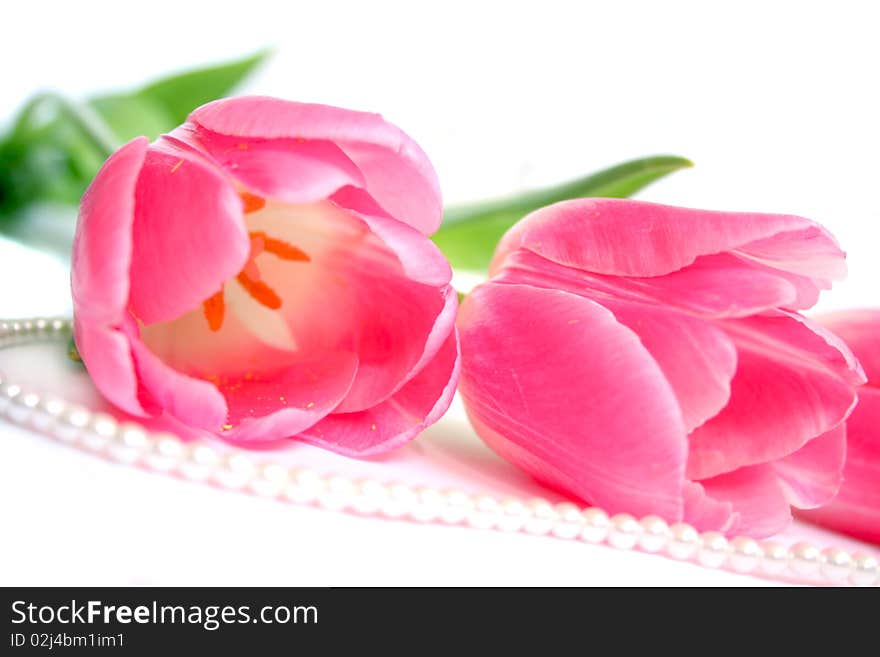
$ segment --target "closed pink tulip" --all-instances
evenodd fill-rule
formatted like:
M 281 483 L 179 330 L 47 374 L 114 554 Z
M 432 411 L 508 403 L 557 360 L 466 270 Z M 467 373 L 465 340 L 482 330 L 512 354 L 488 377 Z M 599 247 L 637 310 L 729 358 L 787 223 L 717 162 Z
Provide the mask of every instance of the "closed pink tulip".
M 386 451 L 407 441 L 441 416 L 450 402 L 457 378 L 458 350 L 454 326 L 457 304 L 448 263 L 428 238 L 441 220 L 441 198 L 435 173 L 425 154 L 406 134 L 377 115 L 260 97 L 216 101 L 194 111 L 184 125 L 150 144 L 143 137 L 126 144 L 108 160 L 83 198 L 74 249 L 72 279 L 77 347 L 97 387 L 113 404 L 137 416 L 165 415 L 238 444 L 256 445 L 293 438 L 359 457 Z
M 818 509 L 802 512 L 803 516 L 817 523 L 880 545 L 880 309 L 847 311 L 821 317 L 818 321 L 846 341 L 863 365 L 868 381 L 858 391 L 859 403 L 847 421 L 847 456 L 843 474 L 843 482 L 837 497 L 829 504 Z
M 842 341 L 796 312 L 813 306 L 820 291 L 845 274 L 844 255 L 830 234 L 818 224 L 796 216 L 711 212 L 623 200 L 589 199 L 562 202 L 535 212 L 513 227 L 498 245 L 489 280 L 465 300 L 457 322 L 462 343 L 462 394 L 475 430 L 495 451 L 548 485 L 615 513 L 651 514 L 733 534 L 771 535 L 789 523 L 792 507 L 807 508 L 826 504 L 838 491 L 845 454 L 845 421 L 856 402 L 855 387 L 864 380 L 859 364 Z

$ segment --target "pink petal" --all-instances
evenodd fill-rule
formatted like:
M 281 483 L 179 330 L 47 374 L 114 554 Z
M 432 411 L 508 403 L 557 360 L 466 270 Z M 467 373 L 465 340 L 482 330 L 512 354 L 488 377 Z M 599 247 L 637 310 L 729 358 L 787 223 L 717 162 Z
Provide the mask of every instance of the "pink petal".
M 423 284 L 441 287 L 450 283 L 452 272 L 449 262 L 436 245 L 412 227 L 387 215 L 383 211 L 367 193 L 354 187 L 345 187 L 331 197 L 332 201 L 358 218 L 395 254 L 408 278 Z
M 226 420 L 227 406 L 222 394 L 213 384 L 184 374 L 170 367 L 158 357 L 139 339 L 137 327 L 133 319 L 129 318 L 124 329 L 130 343 L 138 378 L 143 387 L 159 407 L 187 425 L 217 433 Z
M 633 301 L 657 303 L 709 318 L 739 317 L 778 307 L 811 307 L 818 297 L 818 289 L 810 279 L 772 270 L 761 265 L 748 262 L 730 253 L 701 256 L 691 265 L 665 276 L 645 277 L 607 276 L 559 265 L 527 250 L 510 253 L 495 274 L 494 279 L 568 290 L 580 294 L 607 295 Z
M 221 387 L 229 403 L 229 424 L 233 426 L 222 437 L 231 442 L 270 442 L 292 437 L 311 427 L 335 409 L 351 388 L 358 366 L 357 356 L 344 352 L 334 352 L 317 355 L 271 373 L 262 373 L 254 377 L 228 381 Z
M 847 374 L 853 376 L 847 356 L 827 342 L 799 317 L 780 313 L 723 322 L 737 347 L 738 367 L 732 382 L 730 402 L 717 416 L 695 430 L 689 437 L 688 478 L 700 480 L 751 465 L 779 459 L 798 450 L 810 440 L 830 430 L 847 417 L 856 401 L 852 383 L 841 376 Z
M 231 176 L 259 195 L 278 199 L 291 203 L 309 203 L 323 200 L 346 185 L 364 186 L 365 182 L 360 170 L 337 145 L 329 141 L 284 139 L 260 140 L 220 134 L 201 128 L 193 128 L 186 124 L 175 131 L 173 136 L 204 151 Z
M 74 332 L 77 349 L 95 385 L 105 398 L 118 407 L 127 412 L 140 417 L 147 417 L 160 411 L 151 396 L 140 389 L 129 339 L 118 329 L 103 326 L 76 318 Z
M 132 253 L 130 302 L 132 311 L 146 324 L 173 319 L 195 308 L 219 290 L 223 283 L 241 270 L 249 256 L 250 242 L 243 220 L 241 200 L 233 186 L 218 169 L 212 169 L 202 158 L 165 140 L 150 147 L 138 180 L 135 197 L 135 214 L 132 232 L 137 249 Z
M 838 312 L 821 316 L 816 320 L 845 341 L 855 354 L 867 375 L 868 385 L 880 388 L 880 309 L 859 309 Z
M 363 457 L 384 453 L 410 441 L 426 428 L 438 420 L 448 408 L 454 395 L 459 372 L 458 339 L 453 331 L 448 336 L 440 349 L 429 363 L 413 378 L 389 399 L 367 410 L 351 413 L 332 413 L 298 437 L 302 440 L 348 456 Z
M 813 508 L 827 503 L 837 495 L 843 480 L 843 472 L 847 449 L 846 430 L 845 422 L 825 433 L 811 440 L 797 451 L 771 464 L 778 476 L 783 489 L 791 505 L 800 508 Z
M 684 488 L 684 520 L 700 531 L 712 531 L 727 532 L 739 520 L 739 514 L 733 512 L 733 504 L 728 501 L 720 501 L 708 496 L 703 486 L 698 482 L 687 481 Z
M 462 376 L 460 390 L 477 433 L 498 453 L 543 482 L 612 511 L 624 511 L 636 514 L 656 513 L 671 520 L 682 517 L 683 468 L 686 456 L 685 429 L 674 393 L 658 365 L 633 332 L 616 321 L 610 312 L 595 302 L 569 293 L 520 285 L 486 283 L 466 297 L 458 321 L 462 347 Z
M 733 511 L 733 520 L 728 527 L 719 529 L 731 535 L 745 535 L 757 538 L 771 536 L 786 528 L 791 520 L 790 506 L 773 468 L 768 463 L 744 468 L 708 479 L 699 482 L 703 487 L 707 496 L 719 502 L 730 504 Z
M 697 257 L 738 249 L 783 270 L 822 278 L 841 275 L 842 266 L 832 267 L 830 261 L 842 263 L 844 256 L 830 235 L 815 223 L 803 218 L 785 215 L 716 212 L 673 207 L 636 201 L 615 199 L 579 199 L 558 203 L 534 212 L 507 233 L 496 251 L 492 272 L 496 271 L 510 252 L 518 248 L 525 248 L 560 264 L 600 274 L 643 277 L 665 275 L 694 263 Z M 795 253 L 790 268 L 785 261 L 785 248 L 793 241 L 785 234 L 794 232 L 802 235 L 806 230 L 812 238 Z M 778 249 L 769 246 L 778 238 L 784 246 Z M 756 243 L 755 252 L 749 251 L 750 243 Z M 815 261 L 816 271 L 810 270 L 810 264 Z
M 131 229 L 134 218 L 135 188 L 148 145 L 147 138 L 139 137 L 122 147 L 106 161 L 83 196 L 74 241 L 72 259 L 72 290 L 75 313 L 79 319 L 89 324 L 102 323 L 118 325 L 124 315 L 129 293 L 128 278 L 132 247 Z
M 859 403 L 847 423 L 847 455 L 843 475 L 843 483 L 837 496 L 827 506 L 798 513 L 813 522 L 867 541 L 880 544 L 880 391 L 873 388 L 861 388 L 859 392 Z
M 116 328 L 122 323 L 128 298 L 128 271 L 132 248 L 130 231 L 134 215 L 135 186 L 148 145 L 146 137 L 133 140 L 121 148 L 107 160 L 84 195 L 81 206 L 73 248 L 72 287 L 75 316 L 75 337 L 78 350 L 95 384 L 104 396 L 114 404 L 134 415 L 145 416 L 155 410 L 147 399 L 140 400 L 138 382 L 128 341 Z
M 674 392 L 680 406 L 687 433 L 691 431 L 719 413 L 726 405 L 730 397 L 730 386 L 737 364 L 737 354 L 734 345 L 725 333 L 708 322 L 652 305 L 597 298 L 596 300 L 613 312 L 618 321 L 633 331 L 658 364 Z
M 366 181 L 366 189 L 389 214 L 426 234 L 432 233 L 440 224 L 442 207 L 438 180 L 428 158 L 415 142 L 399 129 L 383 120 L 381 116 L 321 105 L 297 103 L 264 97 L 240 97 L 215 101 L 199 108 L 190 115 L 190 121 L 210 131 L 236 137 L 260 139 L 291 139 L 321 140 L 337 144 L 357 166 Z

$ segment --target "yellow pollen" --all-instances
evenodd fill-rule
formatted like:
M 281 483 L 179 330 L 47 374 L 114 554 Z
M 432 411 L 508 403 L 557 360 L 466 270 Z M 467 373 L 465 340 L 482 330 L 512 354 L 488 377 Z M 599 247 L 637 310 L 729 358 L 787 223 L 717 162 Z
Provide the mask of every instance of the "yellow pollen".
M 227 431 L 233 428 L 233 425 L 228 423 L 223 425 L 222 424 L 221 430 L 226 431 Z
M 371 426 L 371 430 L 374 431 L 377 429 L 377 425 L 376 424 L 372 424 Z
M 176 172 L 181 166 L 183 164 L 183 160 L 181 159 L 171 168 L 170 173 L 172 174 Z

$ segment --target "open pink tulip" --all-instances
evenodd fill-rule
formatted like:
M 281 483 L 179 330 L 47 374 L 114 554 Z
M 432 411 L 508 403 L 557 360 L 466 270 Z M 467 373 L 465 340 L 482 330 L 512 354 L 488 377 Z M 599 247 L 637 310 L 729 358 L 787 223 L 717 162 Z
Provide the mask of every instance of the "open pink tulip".
M 447 261 L 426 236 L 439 227 L 442 203 L 435 173 L 425 154 L 406 134 L 377 115 L 261 97 L 245 97 L 213 102 L 194 111 L 184 125 L 150 144 L 138 137 L 109 158 L 83 198 L 74 248 L 72 281 L 77 346 L 96 385 L 110 401 L 135 416 L 165 415 L 238 444 L 257 445 L 294 437 L 347 455 L 362 456 L 386 451 L 411 439 L 446 411 L 457 381 L 458 348 L 454 325 L 457 302 Z
M 550 486 L 614 512 L 658 515 L 670 521 L 686 520 L 699 528 L 764 537 L 783 528 L 791 518 L 790 504 L 804 509 L 826 503 L 838 491 L 845 452 L 845 422 L 856 400 L 855 387 L 863 381 L 862 369 L 842 341 L 796 312 L 814 305 L 820 290 L 845 274 L 844 256 L 832 236 L 818 224 L 796 216 L 699 211 L 625 200 L 587 199 L 559 203 L 529 215 L 506 234 L 495 253 L 490 280 L 467 297 L 457 322 L 462 343 L 461 391 L 475 429 L 493 450 Z
M 818 509 L 802 512 L 803 516 L 814 522 L 880 545 L 880 309 L 841 312 L 817 318 L 819 322 L 847 342 L 864 367 L 868 382 L 858 390 L 859 403 L 847 422 L 847 456 L 843 474 L 843 483 L 837 496 L 831 503 Z

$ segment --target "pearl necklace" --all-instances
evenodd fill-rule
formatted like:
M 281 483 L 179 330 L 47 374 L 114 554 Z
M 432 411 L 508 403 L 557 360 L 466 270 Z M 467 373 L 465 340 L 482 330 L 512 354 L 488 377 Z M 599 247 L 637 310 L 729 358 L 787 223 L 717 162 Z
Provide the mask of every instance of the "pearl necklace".
M 251 453 L 238 449 L 219 449 L 205 441 L 185 442 L 170 433 L 150 431 L 135 422 L 123 422 L 75 404 L 24 389 L 0 374 L 0 416 L 22 427 L 36 429 L 65 443 L 123 463 L 299 504 L 378 517 L 469 526 L 475 528 L 549 536 L 657 554 L 706 566 L 802 583 L 874 586 L 880 585 L 880 564 L 876 555 L 850 552 L 836 547 L 822 549 L 806 541 L 787 546 L 774 541 L 758 541 L 744 536 L 730 539 L 715 531 L 701 533 L 687 523 L 668 524 L 656 515 L 638 519 L 624 512 L 611 516 L 597 507 L 582 508 L 572 503 L 554 504 L 545 500 L 498 499 L 486 494 L 473 495 L 459 490 L 441 490 L 330 475 L 262 460 L 256 461 Z M 70 319 L 40 318 L 0 321 L 0 348 L 38 340 L 68 338 L 72 331 Z

